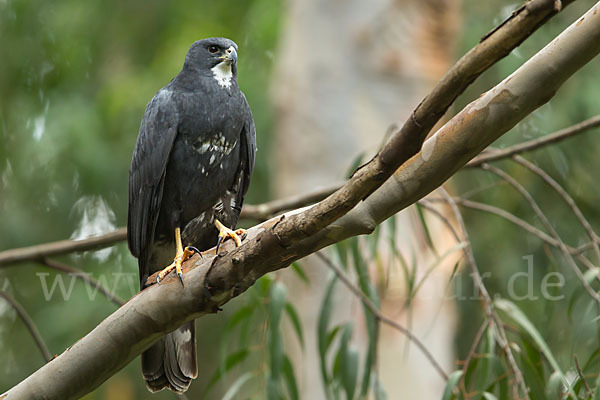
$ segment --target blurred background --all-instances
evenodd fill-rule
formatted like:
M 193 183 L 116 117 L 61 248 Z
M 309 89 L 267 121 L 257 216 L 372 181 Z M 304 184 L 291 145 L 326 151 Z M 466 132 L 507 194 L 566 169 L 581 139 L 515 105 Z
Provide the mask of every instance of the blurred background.
M 106 233 L 126 225 L 128 168 L 146 102 L 180 70 L 188 48 L 197 39 L 214 36 L 229 37 L 239 44 L 239 84 L 252 107 L 258 135 L 257 165 L 246 202 L 254 204 L 297 194 L 343 180 L 355 165 L 370 158 L 381 144 L 391 123 L 401 123 L 452 63 L 522 3 L 496 0 L 428 0 L 320 1 L 316 0 L 180 1 L 62 1 L 0 0 L 0 251 L 70 238 L 75 239 Z M 301 398 L 317 399 L 326 397 L 320 364 L 325 357 L 334 394 L 336 361 L 318 349 L 323 331 L 338 341 L 345 326 L 352 326 L 351 347 L 361 361 L 361 373 L 370 397 L 440 399 L 446 383 L 401 334 L 382 326 L 374 343 L 368 317 L 362 317 L 360 303 L 339 284 L 331 289 L 331 272 L 311 257 L 263 279 L 245 294 L 226 305 L 224 312 L 198 320 L 199 376 L 186 394 L 187 398 L 264 398 L 273 377 L 274 339 L 282 334 L 284 375 L 279 392 L 285 398 L 294 398 L 294 386 Z M 457 262 L 456 243 L 442 224 L 412 207 L 367 238 L 354 239 L 331 254 L 339 264 L 364 264 L 381 310 L 412 329 L 448 372 L 461 368 L 484 317 L 479 301 L 460 294 L 474 291 L 469 271 Z M 558 252 L 500 218 L 466 210 L 464 215 L 479 266 L 491 295 L 513 300 L 541 334 L 566 376 L 574 374 L 574 356 L 597 367 L 598 311 Z M 117 308 L 114 304 L 82 283 L 35 262 L 0 267 L 0 289 L 14 297 L 31 316 L 52 354 L 59 354 Z M 494 145 L 504 147 L 550 133 L 600 113 L 599 62 L 597 58 L 576 74 L 548 104 L 539 109 Z M 598 142 L 590 132 L 527 156 L 566 188 L 594 227 L 599 219 Z M 0 394 L 43 365 L 44 359 L 15 310 L 0 298 Z M 549 22 L 509 56 L 488 71 L 461 96 L 451 113 L 455 112 L 515 70 L 591 6 L 592 0 L 579 0 Z M 123 242 L 110 248 L 60 257 L 60 261 L 91 274 L 126 301 L 137 289 L 137 263 Z M 534 213 L 516 192 L 483 170 L 460 171 L 447 188 L 456 195 L 478 189 L 473 198 L 502 208 L 538 226 Z M 508 160 L 497 164 L 528 188 L 566 242 L 575 247 L 587 241 L 584 230 L 552 190 L 543 181 Z M 148 394 L 136 359 L 85 399 L 177 398 L 169 392 Z M 520 358 L 519 363 L 532 365 L 528 382 L 543 387 L 553 372 L 527 332 L 506 320 L 511 340 L 534 355 Z M 541 296 L 541 283 L 548 272 L 560 272 L 565 278 L 561 300 L 550 301 Z M 272 293 L 284 296 L 286 317 L 276 335 L 268 325 L 273 319 Z M 509 283 L 516 272 L 528 271 L 529 259 L 533 266 L 532 280 L 513 280 L 516 293 L 526 293 L 531 284 L 535 300 L 510 298 Z M 364 375 L 363 362 L 373 344 L 379 349 L 375 371 Z M 502 372 L 481 378 L 479 389 L 491 386 Z M 322 331 L 325 309 L 330 309 L 325 325 L 342 328 Z M 418 296 L 410 290 L 424 277 Z M 360 278 L 359 269 L 347 269 L 353 279 Z M 506 369 L 501 359 L 497 371 Z

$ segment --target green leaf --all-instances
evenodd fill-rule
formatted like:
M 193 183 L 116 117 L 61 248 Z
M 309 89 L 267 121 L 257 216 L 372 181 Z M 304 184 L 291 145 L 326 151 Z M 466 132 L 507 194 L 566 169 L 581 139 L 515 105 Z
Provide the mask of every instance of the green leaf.
M 225 330 L 233 330 L 236 326 L 238 324 L 251 316 L 256 308 L 247 305 L 240 308 L 228 319 L 227 324 Z
M 289 399 L 294 400 L 299 400 L 299 394 L 295 377 L 293 365 L 286 354 L 283 360 L 283 364 L 282 373 L 286 383 L 287 389 L 289 395 Z
M 427 224 L 423 210 L 423 208 L 419 203 L 415 203 L 416 208 L 419 219 L 424 231 L 427 244 L 432 249 L 433 253 L 437 256 L 438 254 L 431 236 L 430 231 Z
M 308 285 L 310 284 L 310 280 L 301 267 L 298 263 L 294 262 L 290 265 L 292 269 L 303 282 Z
M 218 368 L 213 375 L 210 380 L 205 391 L 206 395 L 222 377 L 233 368 L 242 362 L 247 358 L 250 353 L 247 349 L 242 349 L 230 354 L 226 359 L 225 364 L 222 368 Z
M 361 398 L 366 396 L 370 386 L 372 369 L 376 354 L 376 348 L 378 333 L 378 325 L 373 314 L 367 307 L 363 305 L 363 309 L 368 336 L 368 347 L 363 369 L 363 374 L 360 394 Z M 349 242 L 352 252 L 353 262 L 358 279 L 361 291 L 379 308 L 379 297 L 376 290 L 369 277 L 367 266 L 361 253 L 359 247 L 359 242 L 357 238 L 352 238 Z
M 454 390 L 458 383 L 462 375 L 462 370 L 457 370 L 453 372 L 450 375 L 446 384 L 442 398 L 442 400 L 449 400 L 453 398 L 454 396 Z
M 337 335 L 341 330 L 344 327 L 341 325 L 337 325 L 327 333 L 326 347 L 325 350 L 327 352 L 331 346 Z
M 328 327 L 332 311 L 332 296 L 334 287 L 337 281 L 337 277 L 334 276 L 327 287 L 320 311 L 317 329 L 318 337 L 318 346 L 319 350 L 321 374 L 325 388 L 327 398 L 331 397 L 329 390 L 330 377 L 327 371 L 327 351 L 332 339 L 328 331 Z
M 598 375 L 598 376 L 595 383 L 596 385 L 594 392 L 593 400 L 600 400 L 600 375 Z
M 497 400 L 497 397 L 491 393 L 487 392 L 483 392 L 485 393 L 482 393 L 482 397 L 486 400 Z
M 233 400 L 245 383 L 252 379 L 253 373 L 247 372 L 238 377 L 231 385 L 230 387 L 224 395 L 222 400 Z
M 287 302 L 285 306 L 285 310 L 289 317 L 293 327 L 295 331 L 301 346 L 304 350 L 304 340 L 302 327 L 300 319 L 295 309 L 291 303 Z
M 555 371 L 551 375 L 546 386 L 546 395 L 548 399 L 560 399 L 562 396 L 563 383 L 562 382 L 562 377 L 560 373 Z
M 516 305 L 510 301 L 505 299 L 497 299 L 494 303 L 497 308 L 503 311 L 516 323 L 529 334 L 529 335 L 540 349 L 552 367 L 554 371 L 559 374 L 564 385 L 569 388 L 568 383 L 560 367 L 553 354 L 540 333 L 521 310 Z M 570 387 L 569 390 L 573 396 L 575 396 Z
M 346 176 L 347 176 L 347 179 L 350 179 L 354 173 L 362 164 L 365 154 L 366 153 L 362 152 L 355 157 L 351 163 L 349 168 L 348 168 Z
M 257 292 L 258 292 L 259 296 L 263 297 L 263 298 L 268 296 L 269 295 L 271 286 L 273 279 L 270 275 L 265 275 L 260 278 L 257 281 L 255 285 L 253 285 L 253 288 L 256 288 Z
M 271 376 L 269 376 L 267 380 L 267 400 L 280 400 L 283 398 L 280 392 L 279 383 L 278 379 L 275 379 Z
M 522 337 L 521 344 L 522 351 L 519 354 L 521 361 L 521 369 L 530 392 L 530 396 L 532 400 L 545 399 L 546 397 L 546 381 L 544 371 L 544 363 L 541 352 L 531 342 L 527 333 L 523 332 L 520 337 Z
M 358 351 L 350 347 L 349 343 L 352 335 L 353 327 L 351 323 L 348 323 L 344 326 L 340 342 L 339 356 L 340 364 L 341 381 L 346 394 L 347 400 L 353 399 L 356 387 L 358 372 L 358 366 L 359 360 Z
M 347 269 L 348 261 L 348 257 L 347 240 L 344 240 L 334 245 L 333 247 L 341 265 L 345 270 Z
M 270 318 L 268 344 L 270 356 L 271 377 L 275 380 L 278 380 L 281 372 L 283 357 L 283 345 L 279 327 L 282 312 L 286 304 L 287 290 L 283 283 L 276 281 L 271 286 L 271 299 L 269 305 L 269 310 Z
M 220 356 L 220 364 L 221 368 L 224 368 L 228 352 L 230 351 L 230 347 L 229 338 L 234 331 L 237 325 L 242 324 L 239 343 L 240 341 L 241 347 L 244 347 L 245 342 L 244 337 L 244 322 L 249 320 L 254 313 L 255 307 L 247 305 L 237 309 L 228 320 L 223 332 L 221 343 Z

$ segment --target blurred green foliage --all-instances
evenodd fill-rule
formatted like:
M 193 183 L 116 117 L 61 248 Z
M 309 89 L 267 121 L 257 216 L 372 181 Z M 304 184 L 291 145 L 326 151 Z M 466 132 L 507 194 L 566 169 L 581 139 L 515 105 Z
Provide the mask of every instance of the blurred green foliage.
M 484 282 L 493 297 L 511 299 L 537 330 L 570 383 L 577 382 L 574 355 L 584 365 L 588 362 L 588 381 L 593 388 L 599 365 L 593 366 L 599 345 L 598 309 L 577 278 L 559 250 L 545 245 L 542 241 L 499 217 L 463 208 L 466 223 Z M 598 128 L 560 143 L 529 153 L 524 156 L 552 176 L 572 197 L 597 232 L 599 228 L 600 210 L 597 206 L 600 192 L 597 182 L 600 168 Z M 600 67 L 600 58 L 596 58 L 569 79 L 552 100 L 532 114 L 493 145 L 500 148 L 542 136 L 600 114 L 600 82 L 597 78 Z M 503 60 L 493 67 L 474 83 L 457 102 L 457 110 L 510 74 L 592 6 L 595 1 L 578 1 L 568 7 Z M 543 180 L 512 161 L 494 163 L 515 178 L 529 191 L 565 242 L 574 247 L 589 242 L 589 238 L 567 205 Z M 451 181 L 457 195 L 480 189 L 470 199 L 498 206 L 543 230 L 544 226 L 523 197 L 510 186 L 491 173 L 478 169 L 462 171 Z M 550 384 L 553 370 L 550 359 L 532 339 L 532 335 L 508 315 L 501 313 L 508 328 L 509 337 L 521 350 L 516 353 L 532 391 L 531 398 L 558 398 L 544 392 L 546 384 Z M 461 54 L 472 47 L 482 35 L 508 15 L 520 3 L 516 2 L 465 0 Z M 462 316 L 456 338 L 459 359 L 465 359 L 483 316 L 479 301 L 457 301 Z M 548 292 L 562 300 L 549 300 L 542 290 L 544 280 L 552 272 L 560 273 L 565 279 L 564 286 L 554 288 Z M 473 293 L 472 280 L 467 269 L 457 276 L 458 285 L 464 293 Z M 485 378 L 472 380 L 471 390 L 483 391 Z M 515 279 L 515 273 L 526 272 L 532 271 L 530 281 L 525 276 Z M 590 258 L 597 266 L 600 261 L 590 252 Z M 530 297 L 525 298 L 531 286 Z M 480 347 L 480 353 L 489 354 Z M 511 295 L 510 287 L 518 298 Z M 597 281 L 593 286 L 598 290 Z
M 60 1 L 0 0 L 0 225 L 0 250 L 8 249 L 107 231 L 126 224 L 128 169 L 140 122 L 148 101 L 179 72 L 189 47 L 195 40 L 213 36 L 227 36 L 239 44 L 239 82 L 253 110 L 260 151 L 248 199 L 252 202 L 265 201 L 269 196 L 268 157 L 272 120 L 268 89 L 280 25 L 281 2 L 268 0 L 178 1 Z M 57 275 L 51 270 L 35 264 L 24 264 L 0 270 L 0 288 L 14 295 L 31 314 L 52 353 L 58 354 L 91 329 L 116 307 L 99 294 L 90 302 L 87 287 L 80 281 L 74 282 L 68 301 L 63 299 L 58 285 L 47 302 L 40 284 L 44 278 L 50 291 Z M 43 359 L 20 320 L 5 304 L 0 303 L 0 393 L 20 381 L 43 364 Z M 108 250 L 64 257 L 64 261 L 105 280 L 121 297 L 128 299 L 137 289 L 137 262 L 130 256 L 125 243 Z M 86 399 L 117 399 L 144 398 L 148 397 L 137 361 L 132 363 Z M 200 377 L 189 393 L 193 399 L 201 392 L 215 368 L 216 351 L 208 346 L 199 353 Z M 199 325 L 199 341 L 217 342 L 226 319 L 209 317 Z M 65 290 L 71 289 L 71 276 L 63 275 Z M 154 398 L 175 398 L 171 393 L 161 393 Z

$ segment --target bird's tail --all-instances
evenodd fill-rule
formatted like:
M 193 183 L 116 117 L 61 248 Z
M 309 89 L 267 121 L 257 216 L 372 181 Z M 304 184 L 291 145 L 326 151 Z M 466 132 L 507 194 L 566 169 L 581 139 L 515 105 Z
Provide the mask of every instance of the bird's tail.
M 195 332 L 195 321 L 190 321 L 162 338 L 141 355 L 142 370 L 148 389 L 153 392 L 160 391 L 166 387 L 170 390 L 179 393 L 185 392 L 188 388 L 192 379 L 197 377 L 196 347 Z

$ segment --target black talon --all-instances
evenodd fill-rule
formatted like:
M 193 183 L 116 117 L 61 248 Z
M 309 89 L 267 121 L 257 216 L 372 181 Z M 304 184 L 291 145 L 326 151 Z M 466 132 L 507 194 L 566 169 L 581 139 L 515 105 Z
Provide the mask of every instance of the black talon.
M 194 253 L 199 254 L 199 255 L 202 259 L 202 254 L 196 247 L 192 246 L 187 246 L 186 248 L 193 251 Z
M 241 238 L 242 241 L 246 239 L 247 235 L 247 233 L 244 233 Z
M 177 275 L 178 275 L 180 280 L 183 287 L 185 287 L 183 279 L 183 274 L 180 272 L 178 272 Z
M 156 283 L 159 284 L 160 282 L 159 275 L 157 275 L 156 279 Z
M 216 247 L 216 254 L 218 254 L 219 248 L 223 240 L 223 236 L 219 236 L 218 239 L 218 241 Z

